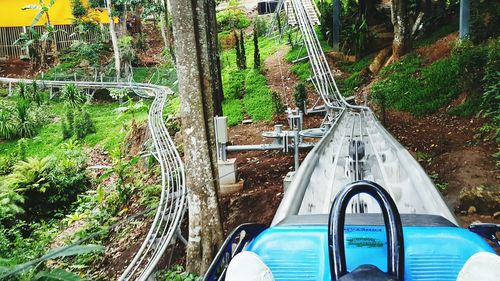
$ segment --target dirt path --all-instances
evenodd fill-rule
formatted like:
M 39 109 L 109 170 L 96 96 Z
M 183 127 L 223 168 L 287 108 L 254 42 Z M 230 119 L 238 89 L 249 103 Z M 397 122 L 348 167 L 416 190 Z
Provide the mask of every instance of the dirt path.
M 289 50 L 291 46 L 287 46 L 280 49 L 275 53 L 267 58 L 264 62 L 264 71 L 270 87 L 272 91 L 279 93 L 284 105 L 294 106 L 293 93 L 295 85 L 299 82 L 299 79 L 291 70 L 292 65 L 285 60 L 285 57 Z

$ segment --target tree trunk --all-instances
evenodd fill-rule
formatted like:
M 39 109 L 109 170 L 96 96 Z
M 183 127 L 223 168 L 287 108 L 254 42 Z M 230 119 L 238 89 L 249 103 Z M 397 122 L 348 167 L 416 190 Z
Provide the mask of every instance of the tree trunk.
M 211 13 L 215 14 L 213 0 L 171 0 L 171 8 L 175 37 L 176 63 L 179 82 L 179 89 L 181 100 L 181 114 L 185 153 L 185 164 L 187 177 L 189 217 L 189 235 L 186 260 L 186 270 L 201 275 L 207 270 L 218 248 L 223 243 L 222 229 L 218 204 L 218 182 L 212 179 L 218 178 L 213 119 L 214 113 L 213 93 L 217 90 L 220 75 L 214 75 L 214 69 L 217 69 L 217 52 L 213 53 L 214 41 L 217 37 L 211 21 Z
M 118 39 L 117 34 L 115 30 L 115 26 L 114 19 L 112 16 L 112 4 L 111 0 L 106 0 L 106 2 L 109 18 L 109 30 L 113 48 L 115 69 L 116 73 L 116 78 L 119 79 L 121 75 L 121 67 L 120 54 L 118 44 Z
M 162 6 L 162 11 L 159 16 L 160 18 L 160 29 L 163 41 L 164 41 L 164 47 L 165 49 L 169 49 L 169 43 L 167 35 L 167 31 L 168 27 L 166 23 L 167 17 L 168 17 L 166 4 L 163 0 L 159 0 L 162 2 L 158 3 Z
M 393 48 L 392 56 L 388 63 L 391 63 L 397 60 L 406 53 L 410 51 L 411 47 L 411 33 L 407 8 L 407 0 L 392 0 L 391 11 L 391 18 L 394 28 L 394 36 L 392 50 Z

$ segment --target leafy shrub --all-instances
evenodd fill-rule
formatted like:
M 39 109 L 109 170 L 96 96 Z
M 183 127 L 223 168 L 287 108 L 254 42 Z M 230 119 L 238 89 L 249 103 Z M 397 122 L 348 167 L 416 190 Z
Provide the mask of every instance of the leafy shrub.
M 27 86 L 25 82 L 23 81 L 22 81 L 17 84 L 17 93 L 21 98 L 26 99 L 27 97 Z
M 466 41 L 458 44 L 454 51 L 454 55 L 457 59 L 457 61 L 459 68 L 460 80 L 460 84 L 461 88 L 465 91 L 475 91 L 480 90 L 482 77 L 484 77 L 484 69 L 487 62 L 487 49 L 482 46 L 474 46 L 471 41 Z
M 61 94 L 61 99 L 63 99 L 69 106 L 73 108 L 77 108 L 84 104 L 86 102 L 86 98 L 84 93 L 74 84 L 68 84 L 63 87 Z
M 481 1 L 471 1 L 470 6 L 471 15 L 470 22 L 470 34 L 472 42 L 478 43 L 487 40 L 488 38 L 498 36 L 500 33 L 498 26 L 500 26 L 500 7 L 497 1 L 493 0 L 483 0 Z
M 235 29 L 242 29 L 248 27 L 251 23 L 250 19 L 246 16 L 245 12 L 235 7 L 233 7 L 217 13 L 217 22 L 219 31 L 227 31 Z
M 23 100 L 19 100 L 16 105 L 16 117 L 17 121 L 16 128 L 16 136 L 23 138 L 30 138 L 36 135 L 36 124 L 29 112 L 30 108 L 29 102 Z
M 484 91 L 482 98 L 483 98 L 481 106 L 485 111 L 486 116 L 492 117 L 494 119 L 494 123 L 500 126 L 500 39 L 496 39 L 491 41 L 488 46 L 487 62 L 486 67 L 484 78 L 482 79 Z
M 243 97 L 246 90 L 245 87 L 245 80 L 246 76 L 244 72 L 242 71 L 236 71 L 231 73 L 232 74 L 228 77 L 224 77 L 223 81 L 223 85 L 224 93 L 225 98 L 234 99 L 240 99 Z
M 282 113 L 284 110 L 285 112 L 286 107 L 284 106 L 279 94 L 278 93 L 273 91 L 272 93 L 271 91 L 271 95 L 273 103 L 273 108 L 275 113 Z
M 4 185 L 0 185 L 0 222 L 4 220 L 5 221 L 10 219 L 23 212 L 22 206 L 24 201 L 24 198 L 12 189 L 8 188 Z M 0 253 L 2 250 L 0 245 L 0 247 Z M 0 228 L 2 224 L 0 223 Z
M 29 86 L 29 99 L 33 102 L 38 106 L 40 106 L 47 100 L 47 96 L 46 93 L 39 88 L 37 83 L 38 82 L 34 81 L 31 84 L 30 88 Z
M 12 173 L 6 176 L 2 187 L 16 193 L 23 197 L 24 203 L 23 207 L 27 214 L 32 217 L 37 217 L 46 215 L 56 210 L 67 208 L 86 187 L 88 182 L 87 175 L 85 171 L 86 158 L 80 149 L 65 149 L 64 153 L 60 157 L 28 158 L 24 161 L 19 161 L 14 167 Z
M 261 17 L 256 17 L 255 22 L 255 28 L 256 34 L 259 36 L 265 36 L 268 30 L 268 22 L 265 18 Z
M 86 135 L 97 132 L 93 121 L 90 115 L 87 111 L 83 109 L 83 110 L 79 111 L 77 115 L 75 116 L 74 125 L 74 131 L 77 139 L 81 139 L 85 137 Z
M 0 139 L 4 139 L 7 140 L 12 139 L 15 137 L 16 133 L 16 127 L 15 123 L 16 121 L 12 113 L 13 109 L 4 104 L 0 104 Z
M 294 94 L 294 98 L 297 109 L 298 108 L 304 112 L 307 106 L 307 92 L 304 84 L 302 83 L 300 83 L 295 86 Z

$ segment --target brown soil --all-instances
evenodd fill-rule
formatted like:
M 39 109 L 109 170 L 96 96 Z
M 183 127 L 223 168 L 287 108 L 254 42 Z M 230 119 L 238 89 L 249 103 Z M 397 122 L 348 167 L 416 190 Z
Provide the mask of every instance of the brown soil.
M 32 70 L 30 67 L 29 62 L 18 59 L 12 59 L 4 62 L 0 62 L 0 76 L 14 78 L 28 78 L 33 76 L 36 74 L 37 70 Z
M 282 100 L 284 105 L 288 105 L 294 107 L 293 93 L 295 85 L 299 82 L 299 78 L 291 71 L 291 64 L 284 59 L 290 48 L 288 45 L 267 58 L 264 62 L 264 69 L 267 80 L 269 85 L 271 89 L 279 94 Z
M 443 194 L 446 202 L 459 216 L 459 220 L 463 223 L 467 223 L 471 220 L 465 216 L 464 210 L 458 210 L 458 197 L 461 190 L 482 185 L 500 188 L 500 174 L 492 155 L 495 151 L 494 144 L 478 140 L 476 134 L 485 121 L 479 118 L 465 118 L 448 115 L 444 109 L 437 113 L 420 118 L 414 117 L 409 114 L 400 112 L 389 112 L 387 118 L 387 128 L 398 140 L 404 146 L 418 159 L 428 174 L 436 176 L 435 182 L 449 184 Z M 499 223 L 500 219 L 494 219 L 492 216 L 496 210 L 492 210 L 487 216 L 474 217 L 475 220 L 480 219 L 484 222 L 494 222 Z
M 453 43 L 458 39 L 458 32 L 454 32 L 438 40 L 434 43 L 417 49 L 416 51 L 419 56 L 422 57 L 425 63 L 430 64 L 435 61 L 449 56 L 451 53 L 453 47 Z
M 157 65 L 163 61 L 162 52 L 164 48 L 164 44 L 159 27 L 156 26 L 154 22 L 148 21 L 142 25 L 143 36 L 147 46 L 146 46 L 145 50 L 139 52 L 138 54 L 139 64 L 145 66 L 152 66 Z

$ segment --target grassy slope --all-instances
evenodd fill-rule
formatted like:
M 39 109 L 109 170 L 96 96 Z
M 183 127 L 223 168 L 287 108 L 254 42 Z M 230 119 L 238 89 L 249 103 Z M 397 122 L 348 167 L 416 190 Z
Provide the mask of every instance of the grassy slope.
M 265 76 L 260 70 L 254 70 L 254 49 L 252 37 L 245 38 L 245 45 L 247 68 L 246 70 L 238 70 L 236 63 L 236 53 L 234 48 L 222 52 L 221 57 L 223 86 L 225 98 L 223 104 L 224 115 L 228 116 L 228 124 L 235 125 L 242 121 L 245 115 L 255 120 L 270 120 L 274 112 L 271 95 Z M 275 40 L 261 37 L 259 39 L 259 48 L 262 62 L 270 55 L 277 51 L 282 45 Z
M 100 103 L 90 105 L 86 108 L 92 117 L 96 126 L 97 132 L 94 134 L 87 135 L 84 139 L 79 141 L 81 143 L 91 147 L 99 145 L 108 151 L 120 145 L 125 136 L 125 132 L 123 129 L 123 124 L 129 124 L 131 120 L 131 115 L 124 115 L 120 118 L 112 111 L 118 107 L 118 103 Z M 60 148 L 60 144 L 66 142 L 62 140 L 61 125 L 61 120 L 64 116 L 64 104 L 60 102 L 51 102 L 49 109 L 55 117 L 53 120 L 58 120 L 45 125 L 39 130 L 39 134 L 33 138 L 27 140 L 27 157 L 44 157 L 56 153 Z M 13 141 L 0 141 L 0 157 L 7 156 L 17 151 L 17 141 Z M 147 117 L 147 109 L 144 109 L 136 115 L 136 120 L 145 120 Z

